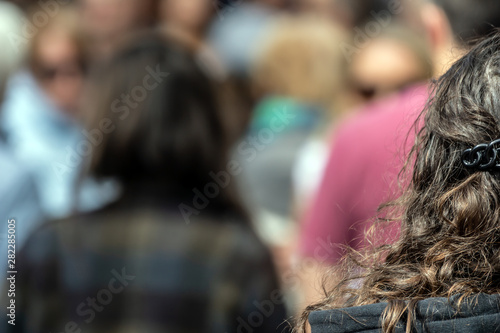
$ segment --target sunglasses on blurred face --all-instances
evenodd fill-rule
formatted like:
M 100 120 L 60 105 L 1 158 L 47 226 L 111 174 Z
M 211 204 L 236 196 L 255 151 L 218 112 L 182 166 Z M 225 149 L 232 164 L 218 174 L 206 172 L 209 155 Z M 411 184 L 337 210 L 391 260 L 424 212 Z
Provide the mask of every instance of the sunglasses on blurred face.
M 54 65 L 54 66 L 38 64 L 36 74 L 38 78 L 42 81 L 47 82 L 51 82 L 57 79 L 70 79 L 79 78 L 83 76 L 85 72 L 83 66 L 77 63 L 67 63 L 69 64 Z

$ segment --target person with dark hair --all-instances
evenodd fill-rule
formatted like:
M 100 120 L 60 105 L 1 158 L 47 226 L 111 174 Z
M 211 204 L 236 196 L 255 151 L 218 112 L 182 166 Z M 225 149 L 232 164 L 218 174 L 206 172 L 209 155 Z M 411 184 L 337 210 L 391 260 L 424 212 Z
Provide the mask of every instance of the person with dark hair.
M 18 256 L 15 303 L 15 327 L 4 322 L 2 332 L 205 332 L 234 332 L 252 329 L 261 332 L 281 331 L 286 315 L 270 254 L 253 231 L 244 210 L 233 193 L 231 175 L 240 168 L 228 159 L 229 143 L 218 109 L 212 83 L 198 66 L 192 53 L 154 33 L 148 33 L 114 56 L 109 65 L 93 75 L 88 97 L 87 126 L 91 153 L 87 172 L 98 179 L 113 178 L 120 182 L 123 192 L 118 200 L 100 210 L 45 224 L 34 233 Z M 7 308 L 9 300 L 5 291 L 2 306 Z
M 317 278 L 326 269 L 337 264 L 344 253 L 341 246 L 348 245 L 357 249 L 361 249 L 368 244 L 365 239 L 365 234 L 371 225 L 379 205 L 383 202 L 397 197 L 400 193 L 397 176 L 411 147 L 413 135 L 407 136 L 412 124 L 428 98 L 427 82 L 421 82 L 385 99 L 370 104 L 363 108 L 354 116 L 336 129 L 329 151 L 329 158 L 319 190 L 314 201 L 305 217 L 300 236 L 300 254 L 304 262 L 312 260 L 311 268 L 302 277 L 308 303 L 316 301 L 319 295 Z M 411 15 L 421 17 L 423 31 L 431 48 L 434 72 L 434 77 L 439 77 L 450 64 L 467 50 L 468 44 L 459 34 L 463 34 L 463 30 L 458 28 L 459 23 L 471 30 L 484 33 L 489 31 L 479 29 L 489 22 L 494 22 L 493 17 L 500 18 L 500 11 L 496 10 L 498 3 L 494 1 L 486 1 L 482 2 L 489 10 L 476 11 L 485 15 L 471 17 L 468 11 L 474 11 L 478 4 L 474 1 L 449 1 L 447 7 L 440 7 L 441 0 L 434 3 L 426 1 L 412 3 L 419 9 Z M 393 226 L 378 234 L 378 241 L 389 242 L 397 238 L 399 230 L 397 226 Z M 404 12 L 405 8 L 403 1 L 400 9 Z M 408 180 L 400 179 L 403 184 Z
M 40 198 L 41 211 L 49 218 L 58 218 L 67 217 L 72 211 L 75 205 L 73 193 L 79 170 L 82 166 L 79 160 L 78 144 L 85 139 L 79 122 L 81 101 L 88 63 L 86 55 L 86 44 L 77 20 L 78 16 L 73 6 L 67 4 L 47 20 L 46 24 L 39 27 L 30 39 L 26 39 L 27 45 L 26 63 L 10 77 L 7 83 L 4 102 L 1 107 L 0 127 L 5 134 L 6 142 L 18 161 L 34 176 L 36 195 Z M 89 201 L 98 201 L 93 199 L 78 204 L 78 209 L 95 208 Z M 88 185 L 83 191 L 86 193 L 92 189 Z
M 428 104 L 415 124 L 419 132 L 406 166 L 411 174 L 411 181 L 404 194 L 397 200 L 385 207 L 395 214 L 388 214 L 395 223 L 401 223 L 401 236 L 395 243 L 357 253 L 351 252 L 345 263 L 342 279 L 321 303 L 308 307 L 302 319 L 303 330 L 308 317 L 313 333 L 340 332 L 466 332 L 494 332 L 500 325 L 500 180 L 499 176 L 500 162 L 500 32 L 479 43 L 467 54 L 455 63 L 435 84 Z

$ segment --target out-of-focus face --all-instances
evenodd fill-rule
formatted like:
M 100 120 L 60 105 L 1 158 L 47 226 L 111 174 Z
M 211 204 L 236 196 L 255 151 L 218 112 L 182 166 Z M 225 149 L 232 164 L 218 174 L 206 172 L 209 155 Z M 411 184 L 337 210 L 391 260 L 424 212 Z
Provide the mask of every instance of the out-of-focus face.
M 42 88 L 55 104 L 63 111 L 67 113 L 74 113 L 77 109 L 83 87 L 84 73 L 77 47 L 68 34 L 63 31 L 57 30 L 47 30 L 40 36 L 39 41 L 35 50 L 35 63 L 34 73 Z
M 152 0 L 80 0 L 81 12 L 85 29 L 91 36 L 104 39 L 113 37 L 129 31 L 138 26 L 144 25 L 148 18 L 151 8 Z
M 351 77 L 354 84 L 359 91 L 367 97 L 378 97 L 396 90 L 406 85 L 423 79 L 428 75 L 421 59 L 407 46 L 397 40 L 386 38 L 380 38 L 371 41 L 369 45 L 361 49 L 361 52 L 353 57 L 350 69 Z
M 161 5 L 161 13 L 163 22 L 170 25 L 176 26 L 179 28 L 198 32 L 202 30 L 209 20 L 212 14 L 216 9 L 217 3 L 210 0 L 162 0 Z

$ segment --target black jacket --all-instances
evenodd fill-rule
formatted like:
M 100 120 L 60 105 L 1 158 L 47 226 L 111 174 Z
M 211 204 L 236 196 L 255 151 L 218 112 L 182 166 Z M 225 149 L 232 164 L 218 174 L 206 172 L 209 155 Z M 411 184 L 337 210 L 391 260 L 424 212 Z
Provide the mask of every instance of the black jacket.
M 445 298 L 431 298 L 419 302 L 416 311 L 416 320 L 412 332 L 446 333 L 495 332 L 500 332 L 500 295 L 489 295 L 481 294 L 463 301 L 459 312 L 455 306 L 459 296 L 454 296 L 449 301 Z M 380 316 L 387 304 L 383 303 L 369 305 L 336 310 L 318 311 L 311 313 L 309 319 L 312 329 L 312 333 L 357 332 L 381 332 Z M 404 323 L 400 323 L 396 329 L 396 333 L 405 332 L 406 328 Z

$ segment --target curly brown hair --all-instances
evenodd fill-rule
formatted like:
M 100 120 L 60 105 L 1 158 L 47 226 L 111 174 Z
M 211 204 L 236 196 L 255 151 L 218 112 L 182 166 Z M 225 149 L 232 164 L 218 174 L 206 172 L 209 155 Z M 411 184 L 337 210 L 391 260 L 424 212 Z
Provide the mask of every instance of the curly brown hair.
M 480 293 L 493 294 L 500 293 L 500 175 L 495 171 L 479 172 L 467 168 L 462 164 L 461 155 L 464 150 L 500 138 L 500 32 L 480 42 L 450 68 L 441 78 L 434 82 L 428 104 L 413 127 L 417 132 L 416 141 L 402 175 L 412 175 L 402 197 L 380 208 L 390 213 L 391 219 L 378 219 L 372 229 L 372 234 L 388 223 L 401 223 L 401 234 L 399 240 L 393 244 L 369 248 L 360 253 L 352 250 L 339 266 L 340 282 L 327 291 L 323 301 L 307 308 L 299 321 L 298 331 L 305 331 L 309 313 L 313 311 L 356 306 L 384 302 L 389 303 L 381 317 L 383 332 L 393 332 L 397 324 L 406 322 L 406 331 L 410 333 L 414 319 L 414 309 L 419 300 L 433 297 L 470 296 Z

